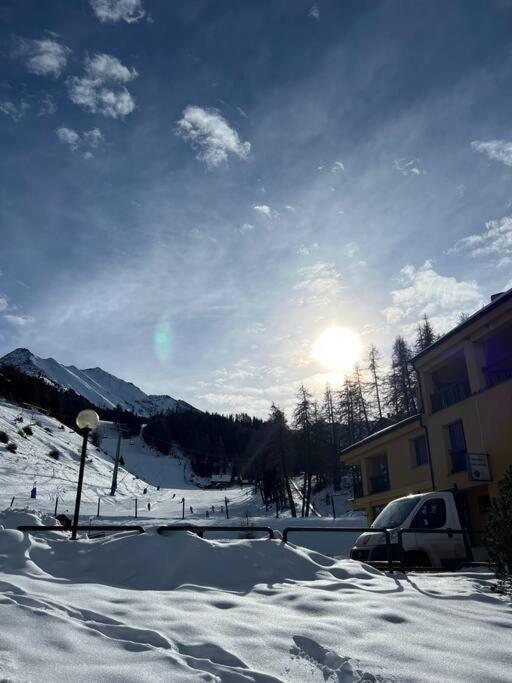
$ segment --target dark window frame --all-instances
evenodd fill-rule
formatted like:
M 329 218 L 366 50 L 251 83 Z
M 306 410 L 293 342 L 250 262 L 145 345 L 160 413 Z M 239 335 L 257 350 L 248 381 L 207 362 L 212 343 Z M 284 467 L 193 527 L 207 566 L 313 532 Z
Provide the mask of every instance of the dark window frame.
M 414 467 L 419 467 L 429 463 L 429 457 L 426 438 L 424 434 L 413 439 L 414 463 Z M 418 450 L 417 445 L 419 442 L 423 443 L 424 447 L 423 453 L 419 453 Z

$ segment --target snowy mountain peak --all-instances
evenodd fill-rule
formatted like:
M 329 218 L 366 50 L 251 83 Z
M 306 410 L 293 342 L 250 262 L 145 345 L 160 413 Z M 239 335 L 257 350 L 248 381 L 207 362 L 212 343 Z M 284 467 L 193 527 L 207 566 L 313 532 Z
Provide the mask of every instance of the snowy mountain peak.
M 8 365 L 14 367 L 25 374 L 42 378 L 57 386 L 74 391 L 88 400 L 97 407 L 112 408 L 119 406 L 136 414 L 145 417 L 162 412 L 191 409 L 189 404 L 166 395 L 148 395 L 135 385 L 119 378 L 98 367 L 81 370 L 73 365 L 65 366 L 52 358 L 43 359 L 32 353 L 28 348 L 18 348 L 0 358 L 0 367 Z

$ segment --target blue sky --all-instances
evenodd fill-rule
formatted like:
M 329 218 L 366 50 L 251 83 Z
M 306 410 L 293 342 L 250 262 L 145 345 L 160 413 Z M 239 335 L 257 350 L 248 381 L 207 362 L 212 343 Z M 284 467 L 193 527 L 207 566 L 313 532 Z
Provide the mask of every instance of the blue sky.
M 510 94 L 512 1 L 390 2 L 271 0 L 83 0 L 56 2 L 4 0 L 0 9 L 0 238 L 0 354 L 20 345 L 78 367 L 100 366 L 152 393 L 170 393 L 205 409 L 266 414 L 271 400 L 289 407 L 300 381 L 319 391 L 329 375 L 311 356 L 311 343 L 333 323 L 350 329 L 386 353 L 395 334 L 410 336 L 425 311 L 439 331 L 448 330 L 461 312 L 472 312 L 489 300 L 490 294 L 512 285 L 512 98 Z

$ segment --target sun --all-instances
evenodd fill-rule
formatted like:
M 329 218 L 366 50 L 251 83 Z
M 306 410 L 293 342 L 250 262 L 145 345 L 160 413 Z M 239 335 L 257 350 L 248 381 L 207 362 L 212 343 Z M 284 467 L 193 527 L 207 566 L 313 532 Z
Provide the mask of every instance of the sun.
M 323 331 L 314 343 L 312 349 L 312 357 L 326 369 L 332 372 L 346 372 L 351 370 L 354 365 L 360 358 L 362 349 L 362 345 L 359 336 L 350 329 L 337 326 L 331 326 Z

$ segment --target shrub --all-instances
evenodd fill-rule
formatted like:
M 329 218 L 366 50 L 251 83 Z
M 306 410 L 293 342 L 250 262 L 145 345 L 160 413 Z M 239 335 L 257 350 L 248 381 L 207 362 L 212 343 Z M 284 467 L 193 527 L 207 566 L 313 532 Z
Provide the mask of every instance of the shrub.
M 49 456 L 50 457 L 56 460 L 58 460 L 60 457 L 60 452 L 58 449 L 54 448 L 50 450 L 48 454 Z
M 33 435 L 33 431 L 30 425 L 27 425 L 22 428 L 22 430 L 26 436 L 31 436 Z
M 17 445 L 15 442 L 11 442 L 7 445 L 6 449 L 12 453 L 16 453 L 17 449 Z
M 0 431 L 0 443 L 8 444 L 9 438 L 8 434 L 4 431 Z
M 504 593 L 512 594 L 512 465 L 507 471 L 504 478 L 499 484 L 499 492 L 497 498 L 492 501 L 489 514 L 489 519 L 486 536 L 487 546 L 491 568 L 495 573 L 498 580 L 497 590 Z

